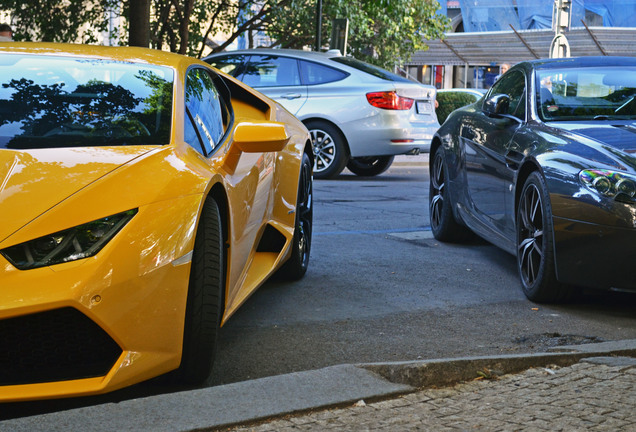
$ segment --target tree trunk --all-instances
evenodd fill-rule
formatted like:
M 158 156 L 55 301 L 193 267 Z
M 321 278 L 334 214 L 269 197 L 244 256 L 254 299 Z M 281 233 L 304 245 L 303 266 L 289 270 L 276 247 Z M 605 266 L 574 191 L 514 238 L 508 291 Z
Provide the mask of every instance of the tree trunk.
M 150 41 L 150 0 L 129 0 L 129 46 L 149 47 Z
M 189 24 L 190 18 L 194 5 L 194 0 L 186 0 L 184 6 L 182 19 L 179 26 L 180 45 L 179 50 L 179 54 L 187 54 L 188 43 L 189 37 Z

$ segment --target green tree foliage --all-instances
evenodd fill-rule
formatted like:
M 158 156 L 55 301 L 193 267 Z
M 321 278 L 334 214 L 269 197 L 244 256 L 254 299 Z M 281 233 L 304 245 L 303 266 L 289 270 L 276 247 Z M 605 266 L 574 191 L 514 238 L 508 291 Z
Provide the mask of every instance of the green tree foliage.
M 208 47 L 214 52 L 221 51 L 229 46 L 242 34 L 264 29 L 271 18 L 271 11 L 286 7 L 293 0 L 151 0 L 150 27 L 150 47 L 158 49 L 167 49 L 173 52 L 199 57 L 204 53 L 206 41 L 213 36 L 221 34 L 225 35 L 226 39 L 221 45 Z M 127 1 L 123 3 L 122 14 L 125 18 L 129 16 L 128 0 Z M 137 25 L 133 19 L 129 25 Z
M 120 11 L 121 1 L 113 0 L 32 0 L 28 1 L 14 0 L 0 0 L 0 10 L 8 11 L 13 17 L 12 23 L 14 40 L 21 41 L 72 42 L 93 43 L 97 41 L 97 33 L 108 30 L 110 14 L 118 15 Z
M 243 33 L 262 30 L 270 18 L 270 12 L 274 9 L 284 7 L 292 0 L 151 0 L 150 15 L 150 47 L 158 49 L 164 49 L 197 57 L 201 57 L 206 47 L 205 42 L 213 36 L 221 34 L 226 36 L 226 40 L 219 46 L 208 46 L 213 52 L 220 51 L 228 47 Z M 122 6 L 122 16 L 129 18 L 129 2 L 135 0 L 127 0 Z M 136 25 L 135 20 L 131 20 L 130 25 Z M 123 44 L 127 43 L 124 37 Z
M 257 31 L 263 28 L 263 23 L 268 20 L 270 11 L 274 8 L 284 7 L 292 0 L 151 0 L 149 17 L 134 16 L 131 20 L 129 4 L 134 0 L 32 0 L 28 2 L 15 0 L 0 0 L 0 11 L 7 11 L 12 17 L 15 41 L 26 41 L 90 43 L 96 42 L 98 33 L 109 29 L 109 18 L 122 16 L 127 19 L 123 23 L 124 28 L 113 29 L 120 37 L 120 43 L 126 45 L 128 41 L 128 26 L 140 26 L 142 20 L 149 20 L 150 40 L 151 47 L 200 56 L 204 49 L 204 42 L 209 36 L 222 33 L 227 35 L 227 41 L 214 50 L 222 50 L 233 42 L 239 35 L 248 31 Z M 245 16 L 237 27 L 238 16 Z
M 208 38 L 220 33 L 228 35 L 226 41 L 219 46 L 211 47 L 215 51 L 221 51 L 234 42 L 243 32 L 256 30 L 273 6 L 277 8 L 279 4 L 287 1 L 268 0 L 264 1 L 258 6 L 254 6 L 255 1 L 247 0 L 215 0 L 213 1 L 197 1 L 194 10 L 195 21 L 194 28 L 189 30 L 193 38 L 191 46 L 196 56 L 201 57 L 205 48 L 205 43 Z M 241 20 L 240 16 L 249 16 L 250 20 Z
M 150 0 L 150 17 L 135 17 L 124 25 L 136 26 L 149 19 L 150 46 L 199 57 L 204 53 L 206 40 L 214 35 L 225 34 L 225 41 L 218 46 L 209 46 L 213 52 L 221 51 L 229 46 L 242 34 L 247 36 L 256 31 L 266 32 L 274 41 L 273 46 L 288 48 L 299 48 L 315 45 L 316 0 Z M 412 53 L 426 48 L 424 40 L 440 38 L 448 26 L 448 19 L 436 14 L 440 4 L 435 0 L 323 0 L 323 18 L 322 39 L 328 46 L 332 18 L 349 18 L 349 53 L 358 58 L 386 67 L 409 59 Z M 129 17 L 131 0 L 34 0 L 28 2 L 13 0 L 0 0 L 0 10 L 8 11 L 13 17 L 15 40 L 29 41 L 93 43 L 97 41 L 96 34 L 109 28 L 109 16 Z M 127 44 L 128 28 L 119 29 L 122 44 Z
M 435 0 L 323 0 L 323 19 L 322 38 L 327 45 L 331 31 L 331 20 L 338 18 L 349 18 L 348 53 L 359 59 L 385 67 L 390 67 L 397 63 L 408 60 L 414 51 L 427 49 L 424 39 L 437 39 L 442 37 L 444 31 L 448 30 L 449 22 L 447 18 L 436 14 L 440 4 Z M 300 48 L 307 45 L 313 46 L 315 38 L 315 22 L 316 0 L 291 0 L 288 6 L 274 10 L 266 27 L 267 33 L 275 40 L 277 45 L 287 48 Z

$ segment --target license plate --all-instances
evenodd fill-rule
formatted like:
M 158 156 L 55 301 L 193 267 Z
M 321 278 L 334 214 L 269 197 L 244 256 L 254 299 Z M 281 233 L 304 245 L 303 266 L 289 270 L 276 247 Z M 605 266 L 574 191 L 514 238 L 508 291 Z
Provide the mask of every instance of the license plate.
M 432 111 L 432 105 L 430 101 L 416 101 L 416 107 L 417 113 L 422 114 L 430 114 Z

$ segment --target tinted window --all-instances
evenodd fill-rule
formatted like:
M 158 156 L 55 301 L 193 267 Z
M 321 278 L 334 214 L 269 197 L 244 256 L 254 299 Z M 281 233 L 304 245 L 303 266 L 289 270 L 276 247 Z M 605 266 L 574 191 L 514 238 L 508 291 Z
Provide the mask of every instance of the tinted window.
M 525 75 L 519 71 L 514 71 L 508 73 L 500 78 L 493 86 L 490 92 L 490 95 L 505 94 L 509 96 L 510 100 L 508 113 L 517 117 L 525 121 L 525 109 L 526 105 L 525 100 Z
M 333 57 L 329 60 L 342 64 L 349 66 L 361 71 L 372 75 L 378 78 L 390 81 L 407 82 L 412 82 L 412 81 L 383 69 L 369 64 L 355 59 L 351 57 Z
M 187 114 L 198 137 L 203 144 L 203 152 L 207 155 L 213 152 L 220 142 L 225 132 L 226 123 L 224 120 L 227 116 L 224 114 L 225 106 L 220 95 L 213 82 L 212 78 L 207 71 L 196 67 L 188 72 L 186 84 L 186 102 Z M 194 135 L 186 127 L 185 136 L 186 141 L 195 148 L 200 151 L 200 142 L 192 142 Z
M 540 117 L 545 121 L 555 120 L 628 119 L 636 119 L 636 67 L 583 67 L 581 68 L 570 68 L 541 70 L 537 72 L 537 105 Z
M 86 146 L 159 144 L 169 144 L 172 112 L 173 70 L 169 68 L 110 60 L 26 55 L 2 54 L 0 58 L 0 148 L 20 149 Z
M 245 55 L 234 55 L 230 56 L 226 56 L 207 59 L 206 60 L 209 64 L 225 73 L 235 76 L 241 73 L 242 65 L 246 62 L 247 56 Z
M 195 126 L 194 121 L 190 115 L 186 115 L 188 116 L 184 120 L 184 141 L 187 143 L 200 153 L 205 154 L 203 148 L 203 144 Z
M 334 82 L 346 78 L 349 74 L 317 63 L 299 60 L 301 74 L 303 83 L 308 85 Z
M 251 55 L 243 75 L 239 79 L 249 86 L 256 87 L 289 86 L 297 86 L 301 84 L 297 61 L 291 58 L 275 56 L 271 56 Z

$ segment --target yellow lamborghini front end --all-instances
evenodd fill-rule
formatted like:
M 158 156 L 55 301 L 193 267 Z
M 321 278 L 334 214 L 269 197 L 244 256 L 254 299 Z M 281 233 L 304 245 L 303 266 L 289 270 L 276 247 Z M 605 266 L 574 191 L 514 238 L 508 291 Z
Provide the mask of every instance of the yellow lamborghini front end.
M 3 44 L 0 48 L 0 342 L 0 402 L 104 393 L 188 366 L 184 362 L 202 362 L 187 344 L 200 344 L 190 327 L 207 325 L 191 313 L 199 300 L 195 291 L 210 284 L 197 282 L 193 268 L 212 265 L 219 293 L 206 294 L 219 304 L 208 312 L 217 318 L 213 328 L 205 328 L 208 339 L 215 339 L 217 328 L 274 272 L 288 270 L 301 277 L 307 266 L 311 211 L 304 192 L 311 189 L 311 176 L 303 175 L 311 155 L 307 132 L 302 124 L 270 100 L 196 60 L 172 54 L 142 49 L 40 44 Z M 199 239 L 204 223 L 219 242 L 216 261 L 205 262 L 206 245 Z M 182 375 L 200 379 L 209 369 L 207 355 L 201 371 Z M 210 208 L 217 209 L 217 217 L 210 216 Z

